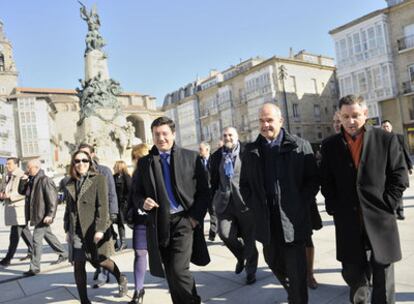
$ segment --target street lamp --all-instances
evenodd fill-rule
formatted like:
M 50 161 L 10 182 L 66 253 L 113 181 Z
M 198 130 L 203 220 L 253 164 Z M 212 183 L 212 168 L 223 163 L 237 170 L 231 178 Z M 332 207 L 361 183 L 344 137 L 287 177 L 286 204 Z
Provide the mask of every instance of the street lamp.
M 286 66 L 282 65 L 279 68 L 279 80 L 280 80 L 282 85 L 283 99 L 284 99 L 283 103 L 285 110 L 286 122 L 286 126 L 289 133 L 290 133 L 290 129 L 289 114 L 288 109 L 287 96 L 285 88 L 285 80 L 287 76 Z

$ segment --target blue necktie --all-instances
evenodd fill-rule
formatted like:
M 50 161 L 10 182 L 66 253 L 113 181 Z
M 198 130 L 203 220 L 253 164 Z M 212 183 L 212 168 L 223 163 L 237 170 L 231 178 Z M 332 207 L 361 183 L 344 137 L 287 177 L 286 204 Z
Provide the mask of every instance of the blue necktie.
M 174 196 L 173 191 L 171 180 L 170 167 L 168 160 L 169 154 L 165 153 L 160 154 L 160 155 L 162 166 L 163 175 L 164 183 L 166 188 L 170 203 L 170 208 L 173 209 L 177 209 L 179 205 L 176 200 Z

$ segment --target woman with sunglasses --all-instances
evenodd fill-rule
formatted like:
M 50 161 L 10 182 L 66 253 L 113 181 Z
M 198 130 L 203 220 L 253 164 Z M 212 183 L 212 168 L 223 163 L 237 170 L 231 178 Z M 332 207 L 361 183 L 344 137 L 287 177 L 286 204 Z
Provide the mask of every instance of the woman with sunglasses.
M 86 261 L 89 261 L 95 268 L 102 267 L 106 269 L 115 276 L 119 285 L 119 296 L 124 297 L 127 293 L 127 278 L 121 274 L 117 265 L 109 258 L 114 252 L 114 243 L 110 229 L 111 220 L 110 222 L 108 207 L 107 184 L 105 177 L 97 173 L 92 165 L 92 161 L 90 155 L 82 151 L 77 151 L 72 156 L 70 167 L 70 179 L 66 185 L 65 191 L 66 205 L 64 220 L 64 228 L 67 235 L 67 240 L 70 247 L 72 249 L 70 259 L 74 266 L 74 275 L 81 303 L 86 304 L 91 303 L 87 295 L 87 277 L 85 267 Z

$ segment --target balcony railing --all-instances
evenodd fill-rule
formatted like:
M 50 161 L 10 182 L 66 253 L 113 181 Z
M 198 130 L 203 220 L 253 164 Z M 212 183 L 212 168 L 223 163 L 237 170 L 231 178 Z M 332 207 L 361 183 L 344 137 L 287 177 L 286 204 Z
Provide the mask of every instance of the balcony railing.
M 407 81 L 402 83 L 402 88 L 403 94 L 410 94 L 414 93 L 414 85 L 412 81 Z
M 414 48 L 414 35 L 410 35 L 397 40 L 398 46 L 398 50 L 401 51 L 408 49 Z

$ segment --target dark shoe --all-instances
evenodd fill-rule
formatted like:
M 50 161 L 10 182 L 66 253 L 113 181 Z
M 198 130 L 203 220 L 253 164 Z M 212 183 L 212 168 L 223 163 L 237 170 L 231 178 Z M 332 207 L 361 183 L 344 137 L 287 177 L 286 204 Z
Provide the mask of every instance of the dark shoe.
M 246 284 L 249 285 L 250 285 L 256 282 L 256 274 L 254 273 L 250 273 L 252 274 L 247 274 L 246 280 Z
M 40 270 L 34 270 L 36 271 L 32 270 L 30 270 L 22 273 L 24 274 L 22 275 L 27 276 L 34 276 L 40 273 Z
M 135 291 L 132 300 L 127 304 L 143 304 L 143 299 L 145 292 L 144 288 L 142 288 L 139 292 Z
M 127 295 L 128 289 L 128 281 L 126 276 L 125 275 L 121 275 L 119 281 L 119 297 L 123 297 Z
M 400 220 L 405 220 L 405 216 L 403 214 L 399 213 L 397 213 L 397 219 Z
M 313 276 L 309 278 L 308 277 L 307 282 L 308 288 L 312 289 L 316 289 L 318 288 L 318 284 L 315 278 Z
M 69 259 L 67 258 L 69 257 L 65 257 L 61 255 L 59 255 L 58 259 L 50 264 L 52 265 L 56 265 L 61 263 Z
M 211 232 L 209 232 L 209 235 L 208 240 L 210 241 L 214 241 L 216 236 L 216 234 Z
M 240 274 L 243 270 L 245 266 L 244 264 L 244 260 L 240 261 L 239 259 L 238 261 L 235 268 L 235 274 Z
M 5 258 L 0 261 L 0 265 L 6 267 L 10 265 L 10 260 Z
M 19 259 L 20 261 L 31 260 L 32 254 L 30 253 L 29 252 L 26 256 L 22 257 Z

